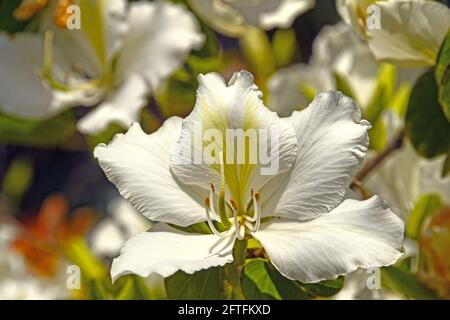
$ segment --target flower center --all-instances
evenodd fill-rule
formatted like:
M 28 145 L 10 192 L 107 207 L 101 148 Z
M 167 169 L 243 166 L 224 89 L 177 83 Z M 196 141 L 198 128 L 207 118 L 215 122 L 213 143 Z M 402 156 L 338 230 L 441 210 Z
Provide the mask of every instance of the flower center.
M 261 221 L 261 205 L 260 194 L 252 189 L 251 192 L 251 198 L 246 207 L 245 211 L 239 210 L 236 202 L 233 199 L 225 200 L 225 189 L 223 184 L 218 194 L 216 194 L 216 189 L 212 183 L 210 186 L 210 196 L 205 198 L 205 208 L 207 221 L 210 228 L 213 233 L 221 237 L 225 237 L 231 235 L 234 231 L 238 240 L 243 240 L 246 235 L 258 231 Z M 214 223 L 214 220 L 219 220 L 226 231 L 220 232 Z M 216 213 L 215 202 L 216 197 L 218 200 L 218 206 L 219 214 Z

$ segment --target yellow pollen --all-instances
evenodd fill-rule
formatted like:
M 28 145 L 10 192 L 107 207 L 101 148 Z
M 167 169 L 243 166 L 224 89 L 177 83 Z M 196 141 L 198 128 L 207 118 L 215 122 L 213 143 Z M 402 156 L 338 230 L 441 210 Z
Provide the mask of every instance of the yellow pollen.
M 70 5 L 74 4 L 74 0 L 59 0 L 55 9 L 54 16 L 54 22 L 57 27 L 62 28 L 66 28 L 67 24 L 67 20 L 69 16 L 68 12 L 67 14 L 67 9 Z

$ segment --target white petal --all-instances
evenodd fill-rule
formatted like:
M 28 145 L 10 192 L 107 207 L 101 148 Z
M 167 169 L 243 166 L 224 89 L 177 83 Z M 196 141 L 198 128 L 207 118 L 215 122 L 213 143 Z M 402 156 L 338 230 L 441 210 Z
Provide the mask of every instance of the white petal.
M 289 28 L 293 23 L 296 17 L 314 7 L 315 3 L 315 0 L 281 0 L 279 5 L 277 9 L 271 12 L 262 12 L 260 18 L 260 24 L 262 28 L 267 29 L 276 28 L 274 27 L 283 28 Z
M 368 42 L 370 47 L 377 59 L 397 64 L 403 66 L 429 66 L 435 64 L 438 53 L 450 27 L 450 10 L 447 6 L 436 1 L 427 1 L 415 0 L 413 1 L 395 1 L 377 2 L 377 5 L 380 9 L 381 23 L 381 29 L 368 30 Z
M 157 87 L 161 81 L 182 64 L 191 50 L 200 48 L 203 43 L 204 38 L 193 15 L 182 6 L 164 2 L 135 2 L 130 4 L 130 10 L 128 18 L 130 28 L 125 39 L 122 51 L 117 62 L 117 74 L 124 78 L 130 73 L 139 73 L 146 79 L 153 89 Z
M 302 86 L 306 86 L 319 92 L 337 89 L 336 88 L 335 80 L 330 68 L 315 65 L 297 64 L 277 71 L 268 81 L 269 97 L 269 105 L 270 109 L 277 112 L 280 116 L 285 117 L 290 116 L 294 110 L 299 110 L 305 108 L 311 101 L 302 93 Z
M 127 239 L 115 221 L 111 218 L 107 218 L 98 223 L 93 230 L 90 236 L 90 245 L 92 252 L 98 256 L 103 257 L 116 257 L 120 251 L 120 250 Z
M 3 33 L 0 37 L 0 109 L 4 112 L 14 115 L 24 117 L 45 117 L 55 113 L 58 108 L 52 109 L 52 93 L 49 89 L 45 87 L 38 75 L 38 67 L 42 62 L 42 39 L 37 35 L 29 33 L 20 33 L 11 38 Z
M 127 241 L 122 249 L 121 254 L 118 258 L 114 259 L 111 270 L 111 274 L 113 281 L 125 274 L 136 274 L 143 277 L 147 277 L 154 273 L 167 277 L 180 270 L 190 274 L 205 269 L 216 266 L 221 266 L 233 261 L 232 251 L 234 242 L 234 238 L 221 238 L 215 235 L 207 235 L 187 233 L 181 232 L 167 226 L 159 224 L 150 231 L 139 234 Z
M 235 74 L 227 85 L 219 74 L 211 73 L 199 77 L 200 85 L 197 94 L 197 100 L 193 111 L 183 122 L 182 134 L 171 157 L 171 167 L 175 175 L 185 183 L 207 188 L 212 181 L 216 186 L 220 185 L 220 166 L 216 164 L 211 165 L 215 160 L 206 150 L 202 141 L 202 133 L 215 128 L 225 141 L 228 132 L 236 133 L 228 130 L 240 129 L 245 132 L 249 130 L 255 130 L 257 138 L 256 145 L 260 144 L 259 134 L 261 129 L 268 134 L 271 139 L 276 139 L 271 130 L 279 135 L 279 156 L 275 159 L 279 164 L 272 167 L 274 171 L 266 175 L 260 170 L 264 168 L 268 169 L 271 164 L 266 165 L 261 163 L 259 155 L 256 164 L 249 164 L 248 160 L 242 165 L 225 160 L 225 180 L 232 192 L 240 187 L 240 191 L 232 195 L 238 198 L 245 196 L 250 198 L 250 188 L 257 190 L 275 174 L 290 170 L 296 157 L 296 142 L 295 133 L 291 127 L 279 119 L 276 113 L 268 110 L 261 101 L 261 93 L 253 82 L 253 78 L 250 73 L 243 71 Z M 194 152 L 188 155 L 192 145 L 201 154 L 203 153 L 203 161 L 195 163 Z M 229 145 L 225 142 L 224 149 L 229 156 L 233 150 L 237 155 L 237 147 Z M 268 154 L 273 154 L 269 143 L 268 148 Z M 216 152 L 223 152 L 219 145 Z M 209 145 L 209 139 L 204 145 Z M 244 170 L 249 174 L 243 174 Z
M 378 64 L 375 59 L 367 44 L 362 41 L 351 27 L 343 23 L 339 23 L 335 25 L 323 27 L 313 42 L 313 54 L 310 60 L 310 63 L 327 67 L 342 77 L 348 82 L 357 101 L 363 106 L 367 105 L 373 94 L 378 73 Z
M 307 283 L 313 283 L 329 279 L 333 279 L 340 275 L 347 274 L 359 268 L 374 268 L 393 264 L 400 258 L 404 226 L 402 222 L 377 196 L 365 201 L 346 200 L 331 212 L 316 219 L 306 222 L 300 222 L 283 219 L 274 219 L 258 231 L 254 235 L 261 243 L 268 254 L 272 263 L 285 277 Z
M 198 195 L 188 187 L 182 186 L 173 176 L 169 168 L 169 153 L 179 135 L 181 127 L 181 118 L 174 117 L 168 119 L 158 131 L 150 135 L 145 134 L 138 124 L 134 124 L 125 135 L 117 135 L 109 145 L 101 144 L 95 148 L 94 155 L 110 181 L 114 183 L 123 197 L 132 203 L 139 212 L 150 220 L 170 223 L 181 226 L 185 226 L 206 220 L 205 212 L 203 206 L 203 195 Z
M 133 74 L 126 78 L 123 82 L 109 97 L 98 106 L 78 122 L 78 130 L 85 134 L 94 134 L 99 133 L 106 129 L 110 123 L 116 123 L 125 128 L 127 128 L 134 122 L 138 121 L 141 109 L 147 104 L 147 96 L 149 92 L 148 86 L 140 75 Z
M 307 220 L 328 212 L 337 206 L 343 199 L 351 182 L 353 174 L 360 166 L 368 146 L 368 136 L 367 131 L 370 126 L 368 122 L 361 119 L 361 113 L 359 107 L 349 98 L 338 92 L 331 91 L 318 94 L 310 106 L 303 110 L 294 112 L 288 120 L 296 130 L 298 142 L 298 150 L 296 163 L 289 177 L 285 181 L 286 187 L 272 215 L 295 219 Z M 268 211 L 265 215 L 271 215 Z

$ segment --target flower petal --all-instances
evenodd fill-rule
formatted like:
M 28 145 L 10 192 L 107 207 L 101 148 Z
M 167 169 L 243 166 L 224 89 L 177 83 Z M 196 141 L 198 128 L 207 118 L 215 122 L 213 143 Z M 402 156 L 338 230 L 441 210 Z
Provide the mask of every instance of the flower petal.
M 193 111 L 183 122 L 181 136 L 171 156 L 171 168 L 176 176 L 185 183 L 207 188 L 210 182 L 220 186 L 220 166 L 217 162 L 219 158 L 215 158 L 206 150 L 210 140 L 203 141 L 203 134 L 212 129 L 216 131 L 225 142 L 222 147 L 214 138 L 216 154 L 222 152 L 228 155 L 232 152 L 236 155 L 238 151 L 236 144 L 227 143 L 227 134 L 235 134 L 237 130 L 256 133 L 256 139 L 246 143 L 252 151 L 260 150 L 262 138 L 260 132 L 266 132 L 272 142 L 272 138 L 278 140 L 278 155 L 272 148 L 272 144 L 268 143 L 267 154 L 274 157 L 274 161 L 266 165 L 262 162 L 260 155 L 253 165 L 247 158 L 244 164 L 239 164 L 237 159 L 224 159 L 225 165 L 225 180 L 231 191 L 240 189 L 232 195 L 238 198 L 245 196 L 250 197 L 250 188 L 257 190 L 276 174 L 290 170 L 296 157 L 296 137 L 292 127 L 279 119 L 276 113 L 268 110 L 263 104 L 261 98 L 262 94 L 253 82 L 253 76 L 245 70 L 234 74 L 227 86 L 221 76 L 215 73 L 210 73 L 199 77 L 200 86 L 197 92 L 197 100 Z M 203 155 L 203 159 L 195 160 L 195 154 Z M 193 145 L 195 152 L 190 152 Z M 270 167 L 276 161 L 276 166 Z M 263 173 L 264 167 L 268 171 Z
M 24 117 L 46 117 L 56 112 L 58 108 L 52 109 L 52 92 L 44 86 L 37 73 L 37 67 L 42 61 L 42 39 L 37 35 L 29 33 L 19 33 L 13 38 L 9 38 L 4 32 L 0 37 L 0 109 L 4 112 L 14 115 Z
M 315 5 L 315 0 L 280 0 L 278 7 L 274 10 L 270 12 L 262 12 L 259 19 L 261 27 L 265 29 L 269 29 L 277 27 L 280 28 L 289 28 L 293 23 L 296 17 L 314 7 Z M 265 1 L 268 2 L 274 2 L 273 0 L 271 1 Z
M 206 220 L 202 196 L 197 194 L 191 188 L 184 186 L 175 179 L 169 169 L 169 153 L 179 135 L 181 127 L 181 118 L 173 117 L 168 119 L 158 131 L 150 135 L 145 134 L 138 124 L 134 124 L 125 135 L 117 135 L 109 145 L 101 144 L 95 148 L 94 155 L 110 181 L 114 183 L 123 197 L 129 201 L 143 215 L 152 221 L 166 222 L 181 226 L 186 226 Z
M 132 123 L 137 121 L 141 110 L 147 103 L 147 96 L 149 92 L 148 86 L 140 75 L 134 74 L 128 77 L 115 92 L 98 106 L 79 121 L 78 126 L 79 131 L 85 134 L 94 134 L 99 133 L 106 129 L 108 125 L 114 122 L 127 129 Z
M 190 274 L 205 269 L 216 266 L 222 266 L 233 261 L 232 250 L 233 250 L 234 238 L 221 238 L 215 235 L 205 235 L 180 232 L 163 224 L 158 224 L 152 230 L 139 234 L 127 241 L 121 251 L 121 255 L 112 262 L 111 274 L 113 281 L 125 274 L 136 274 L 143 277 L 147 277 L 154 273 L 167 277 L 180 270 Z
M 203 43 L 204 38 L 193 15 L 182 6 L 160 1 L 151 3 L 145 2 L 135 2 L 130 4 L 130 10 L 128 18 L 130 28 L 124 41 L 123 48 L 117 62 L 117 74 L 126 77 L 131 73 L 137 73 L 142 75 L 154 89 L 159 85 L 161 81 L 181 65 L 186 57 L 192 49 L 199 49 Z
M 403 223 L 377 196 L 364 201 L 348 199 L 331 212 L 316 219 L 306 222 L 282 219 L 274 219 L 253 235 L 259 240 L 268 254 L 272 263 L 285 277 L 307 283 L 313 283 L 329 279 L 333 279 L 340 275 L 347 274 L 359 268 L 374 268 L 393 264 L 400 258 L 404 227 Z
M 323 67 L 318 65 L 297 64 L 277 71 L 269 80 L 268 84 L 269 94 L 269 106 L 271 110 L 276 111 L 281 117 L 287 117 L 291 115 L 293 110 L 300 110 L 308 106 L 310 99 L 303 94 L 302 90 L 302 86 L 306 86 L 317 92 L 332 90 L 336 89 L 335 79 L 330 68 Z
M 379 60 L 390 62 L 402 66 L 430 66 L 435 64 L 438 53 L 450 27 L 450 10 L 447 6 L 436 1 L 395 1 L 377 2 L 382 20 L 381 29 L 367 30 L 369 45 L 376 58 Z
M 295 219 L 308 220 L 328 212 L 337 206 L 343 200 L 355 172 L 360 166 L 368 147 L 368 136 L 367 131 L 370 125 L 367 121 L 361 119 L 361 111 L 354 101 L 341 93 L 331 91 L 318 94 L 312 103 L 304 110 L 294 112 L 291 117 L 287 119 L 293 126 L 296 131 L 298 143 L 298 150 L 296 163 L 290 175 L 285 181 L 286 187 L 272 215 Z M 271 211 L 265 214 L 270 215 Z

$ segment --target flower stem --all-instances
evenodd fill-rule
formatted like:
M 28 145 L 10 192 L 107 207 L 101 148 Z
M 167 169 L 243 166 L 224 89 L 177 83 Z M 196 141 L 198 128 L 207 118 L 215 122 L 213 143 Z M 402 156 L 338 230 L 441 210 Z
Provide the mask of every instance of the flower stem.
M 234 261 L 231 263 L 226 265 L 225 270 L 228 280 L 232 288 L 232 293 L 233 299 L 240 300 L 245 299 L 244 295 L 242 291 L 241 282 L 241 273 L 245 260 L 246 256 L 247 240 L 236 240 L 233 250 Z

